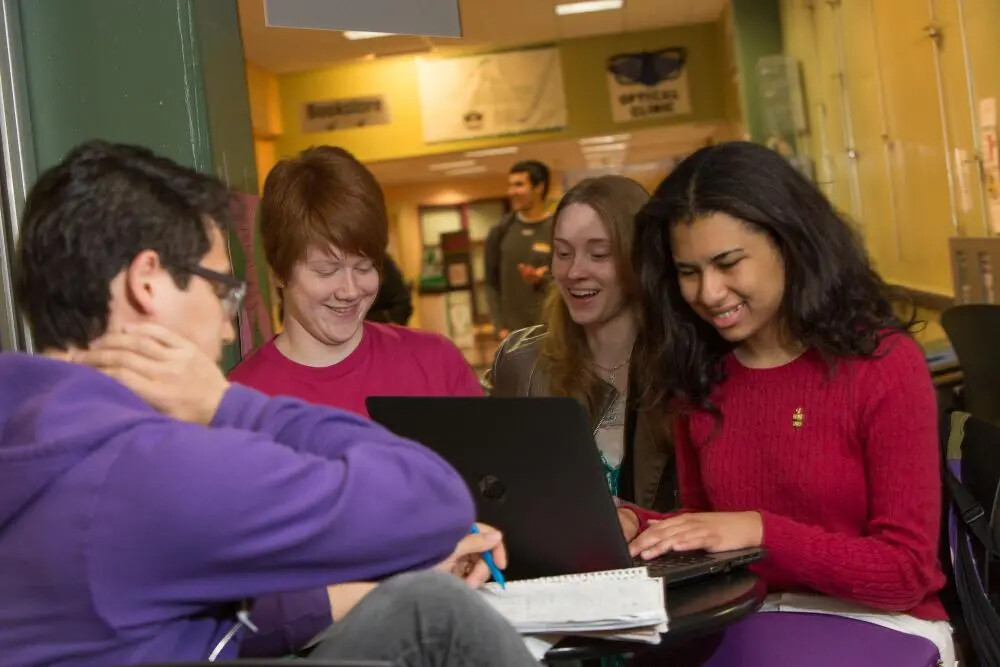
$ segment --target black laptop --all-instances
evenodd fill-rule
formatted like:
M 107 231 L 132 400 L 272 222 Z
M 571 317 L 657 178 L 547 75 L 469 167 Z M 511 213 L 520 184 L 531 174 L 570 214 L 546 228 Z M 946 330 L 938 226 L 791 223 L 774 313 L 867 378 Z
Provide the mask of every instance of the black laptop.
M 640 563 L 631 559 L 603 471 L 600 457 L 582 405 L 570 398 L 369 397 L 366 405 L 372 418 L 396 434 L 421 443 L 443 456 L 463 476 L 476 501 L 478 519 L 503 531 L 509 556 L 508 579 L 521 579 L 632 567 Z M 729 570 L 760 559 L 765 551 L 756 548 L 712 554 L 700 551 L 671 553 L 645 564 L 653 576 L 663 576 L 670 585 Z

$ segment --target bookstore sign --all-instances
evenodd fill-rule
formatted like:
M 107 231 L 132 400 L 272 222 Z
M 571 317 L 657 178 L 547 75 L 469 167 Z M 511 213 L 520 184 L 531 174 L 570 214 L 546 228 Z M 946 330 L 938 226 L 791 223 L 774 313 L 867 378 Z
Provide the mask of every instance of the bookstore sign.
M 379 95 L 308 102 L 302 105 L 302 132 L 307 133 L 325 132 L 346 129 L 388 124 L 390 120 L 387 105 L 383 96 Z

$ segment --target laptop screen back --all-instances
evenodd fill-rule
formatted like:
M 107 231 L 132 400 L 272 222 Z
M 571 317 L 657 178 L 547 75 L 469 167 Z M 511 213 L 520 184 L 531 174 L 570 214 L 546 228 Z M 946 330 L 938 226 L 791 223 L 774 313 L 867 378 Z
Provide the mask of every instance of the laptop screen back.
M 591 430 L 582 406 L 571 398 L 370 397 L 366 402 L 371 417 L 398 435 L 420 442 L 440 455 L 462 475 L 476 502 L 478 519 L 503 531 L 509 558 L 507 578 L 518 579 L 629 567 L 630 560 Z

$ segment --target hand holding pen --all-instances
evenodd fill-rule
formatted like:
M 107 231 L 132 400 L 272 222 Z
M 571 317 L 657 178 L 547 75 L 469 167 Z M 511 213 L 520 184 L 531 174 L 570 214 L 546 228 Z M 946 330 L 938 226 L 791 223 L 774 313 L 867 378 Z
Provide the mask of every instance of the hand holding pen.
M 484 551 L 482 556 L 494 581 L 504 590 L 506 587 L 505 579 L 492 554 L 490 551 Z M 501 537 L 500 541 L 495 549 L 498 553 L 498 555 L 502 555 L 504 568 L 506 565 L 506 553 Z M 474 535 L 481 534 L 477 524 L 473 524 L 471 528 L 470 534 Z
M 474 524 L 469 534 L 459 541 L 450 557 L 438 565 L 437 569 L 449 572 L 465 580 L 470 587 L 476 588 L 490 579 L 491 575 L 503 588 L 505 584 L 501 571 L 507 564 L 507 557 L 501 533 L 487 524 Z

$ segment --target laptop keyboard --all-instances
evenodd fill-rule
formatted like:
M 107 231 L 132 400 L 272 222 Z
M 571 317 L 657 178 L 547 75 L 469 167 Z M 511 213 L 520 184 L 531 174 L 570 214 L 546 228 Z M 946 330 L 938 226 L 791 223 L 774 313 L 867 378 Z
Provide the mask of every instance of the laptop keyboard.
M 634 559 L 632 563 L 636 566 L 645 566 L 649 568 L 650 575 L 655 577 L 679 568 L 707 562 L 713 560 L 712 556 L 704 551 L 698 550 L 699 551 L 676 552 L 668 552 L 651 561 L 644 561 L 641 559 Z

